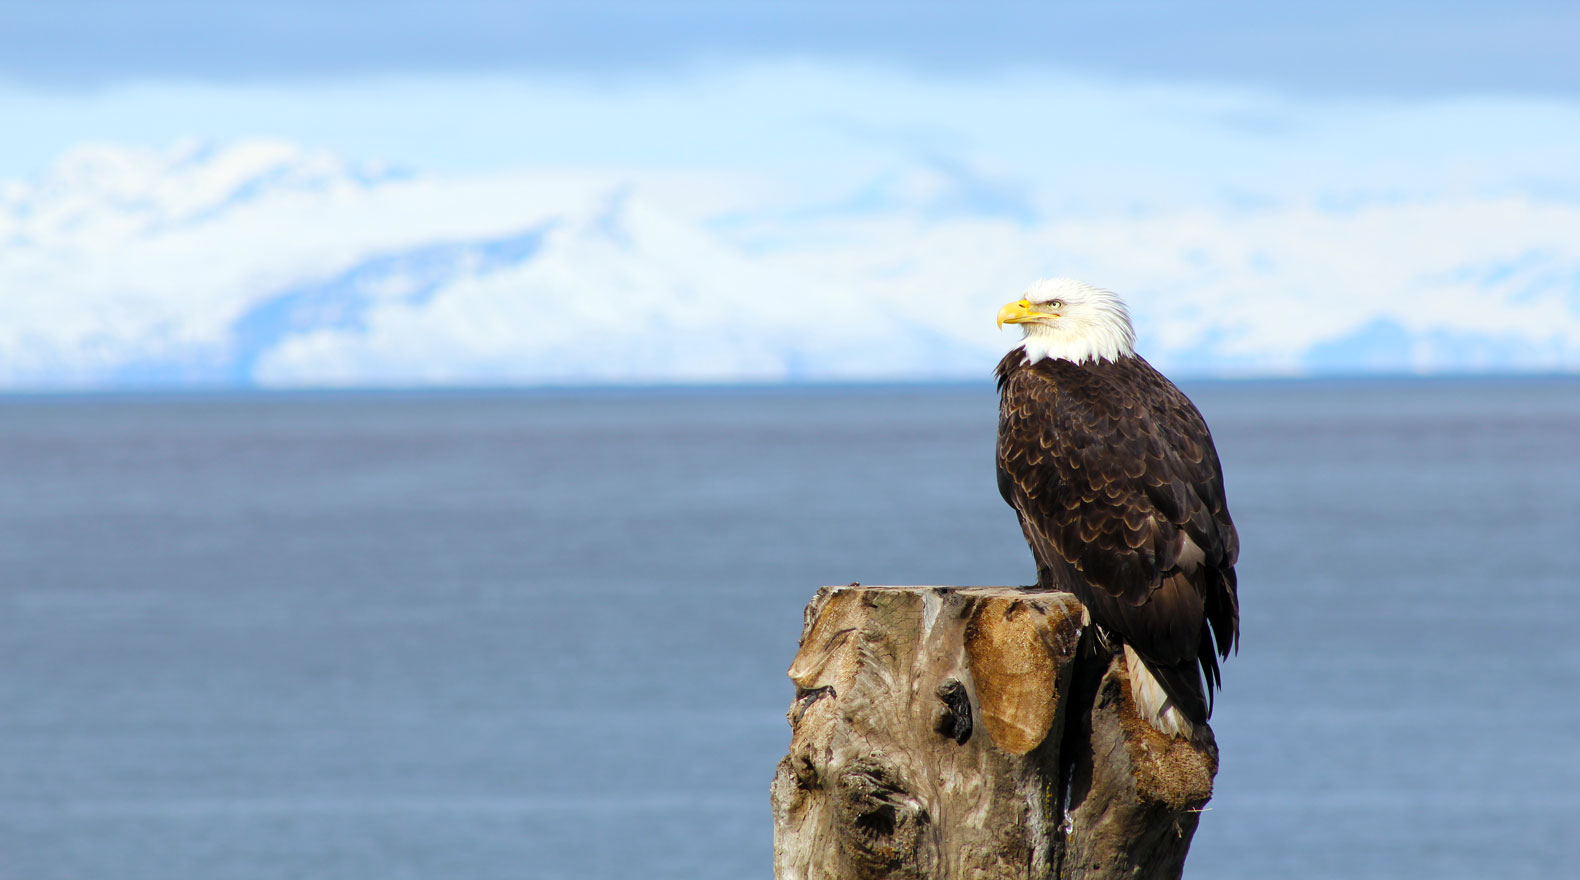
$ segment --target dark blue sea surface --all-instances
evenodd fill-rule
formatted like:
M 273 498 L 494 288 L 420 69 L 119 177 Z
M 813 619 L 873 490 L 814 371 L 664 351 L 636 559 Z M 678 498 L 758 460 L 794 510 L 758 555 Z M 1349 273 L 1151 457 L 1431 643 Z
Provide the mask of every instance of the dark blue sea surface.
M 981 387 L 0 398 L 0 877 L 21 880 L 225 880 L 229 878 L 763 878 L 772 875 L 768 784 L 788 739 L 789 666 L 807 598 L 825 583 L 1003 584 L 1033 579 L 1028 551 L 993 482 L 995 396 Z M 1223 753 L 1216 795 L 1194 841 L 1188 878 L 1568 877 L 1580 850 L 1580 380 L 1211 383 L 1186 386 L 1214 427 L 1241 536 L 1242 650 L 1228 662 L 1213 724 Z

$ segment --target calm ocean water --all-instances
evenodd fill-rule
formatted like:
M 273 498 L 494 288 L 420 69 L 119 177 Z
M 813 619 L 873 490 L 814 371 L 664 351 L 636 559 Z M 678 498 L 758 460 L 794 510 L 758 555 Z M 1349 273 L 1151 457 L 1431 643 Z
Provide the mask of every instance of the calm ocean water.
M 806 600 L 821 583 L 1021 583 L 1033 578 L 1029 555 L 991 474 L 996 398 L 987 387 L 941 388 L 0 398 L 0 877 L 22 880 L 292 878 L 761 878 L 771 876 L 769 781 L 787 742 L 788 667 Z M 1580 863 L 1580 574 L 1580 380 L 1187 384 L 1215 431 L 1242 540 L 1243 646 L 1228 664 L 1214 725 L 1224 755 L 1215 798 L 1192 847 L 1188 878 L 1560 877 Z

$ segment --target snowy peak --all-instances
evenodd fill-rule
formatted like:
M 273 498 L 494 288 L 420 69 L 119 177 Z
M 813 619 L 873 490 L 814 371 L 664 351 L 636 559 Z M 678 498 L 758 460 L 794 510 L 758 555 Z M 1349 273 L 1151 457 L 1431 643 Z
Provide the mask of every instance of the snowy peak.
M 20 240 L 45 245 L 111 240 L 149 233 L 176 224 L 198 222 L 260 198 L 297 193 L 344 196 L 401 176 L 378 164 L 351 164 L 323 151 L 312 151 L 281 141 L 260 140 L 220 146 L 191 141 L 164 151 L 126 149 L 109 145 L 83 145 L 64 154 L 35 182 L 8 181 L 0 190 L 0 239 Z
M 0 387 L 26 388 L 174 385 L 352 385 L 633 382 L 984 377 L 1014 338 L 993 328 L 996 308 L 1037 276 L 1078 276 L 1122 292 L 1137 319 L 1139 350 L 1165 370 L 1196 374 L 1580 369 L 1580 203 L 1534 192 L 1449 192 L 1327 205 L 1319 188 L 1303 197 L 1084 208 L 1052 189 L 1023 186 L 955 161 L 896 162 L 833 198 L 724 174 L 648 175 L 536 169 L 455 178 L 403 174 L 284 142 L 262 140 L 151 151 L 95 145 L 70 151 L 35 180 L 0 183 Z

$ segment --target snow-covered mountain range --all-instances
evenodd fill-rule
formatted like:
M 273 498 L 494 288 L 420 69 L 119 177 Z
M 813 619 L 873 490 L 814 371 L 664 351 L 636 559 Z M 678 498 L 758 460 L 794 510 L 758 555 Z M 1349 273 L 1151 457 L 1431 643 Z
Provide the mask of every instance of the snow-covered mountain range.
M 1103 205 L 941 161 L 898 162 L 835 198 L 745 173 L 623 173 L 549 168 L 444 176 L 391 169 L 280 141 L 253 140 L 153 150 L 105 146 L 76 148 L 35 178 L 0 183 L 0 387 L 15 389 L 193 385 L 282 386 L 750 381 L 983 377 L 1015 336 L 993 328 L 995 310 L 1036 276 L 1071 275 L 1118 290 L 1131 302 L 1143 352 L 1165 369 L 1186 374 L 1580 370 L 1580 195 L 1542 186 L 1336 191 L 1333 187 Z

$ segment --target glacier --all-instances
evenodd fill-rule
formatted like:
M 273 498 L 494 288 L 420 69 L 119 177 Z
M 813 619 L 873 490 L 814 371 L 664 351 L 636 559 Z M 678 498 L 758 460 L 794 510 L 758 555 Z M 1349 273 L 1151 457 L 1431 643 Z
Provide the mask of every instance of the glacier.
M 899 155 L 840 186 L 799 188 L 745 169 L 613 169 L 536 166 L 441 174 L 363 161 L 286 140 L 257 138 L 147 148 L 110 144 L 73 148 L 36 176 L 0 183 L 0 387 L 14 389 L 546 385 L 984 379 L 1014 335 L 993 328 L 995 309 L 1037 276 L 1072 275 L 1122 292 L 1133 307 L 1141 351 L 1167 372 L 1189 376 L 1572 371 L 1580 369 L 1580 195 L 1542 179 L 1427 187 L 1300 185 L 1148 199 L 1139 184 L 1111 203 L 1093 202 L 1091 180 L 1063 188 L 941 155 Z

